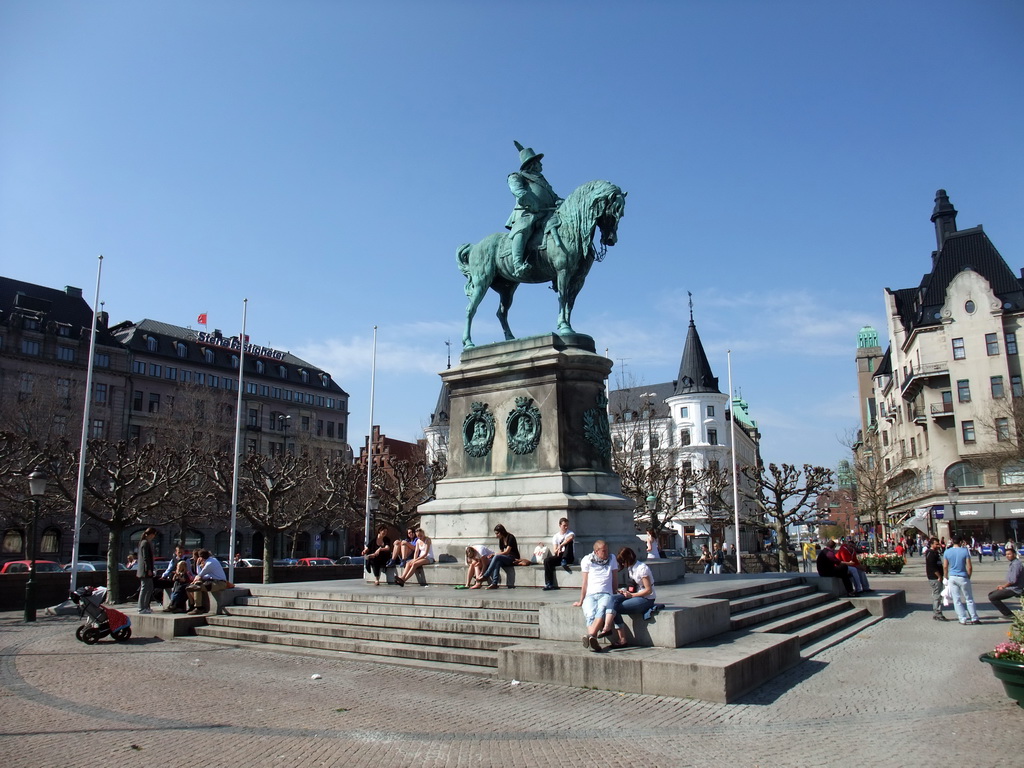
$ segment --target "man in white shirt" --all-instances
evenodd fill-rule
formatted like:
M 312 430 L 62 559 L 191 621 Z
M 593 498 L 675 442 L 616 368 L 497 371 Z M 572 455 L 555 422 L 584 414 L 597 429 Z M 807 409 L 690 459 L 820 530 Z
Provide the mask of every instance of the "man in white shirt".
M 209 592 L 221 591 L 227 587 L 227 581 L 222 565 L 208 550 L 203 549 L 198 551 L 198 573 L 190 586 L 186 588 L 191 595 L 196 607 L 187 613 L 194 615 L 208 613 L 210 604 Z
M 557 566 L 561 565 L 567 573 L 571 573 L 570 564 L 575 563 L 574 550 L 574 532 L 569 530 L 569 521 L 564 517 L 559 520 L 559 532 L 553 536 L 552 541 L 551 554 L 544 559 L 545 586 L 543 590 L 552 590 L 559 589 L 555 575 L 555 570 Z
M 582 608 L 588 626 L 587 633 L 582 639 L 584 646 L 598 652 L 602 649 L 597 637 L 609 636 L 613 631 L 615 614 L 613 598 L 618 570 L 618 564 L 614 555 L 610 554 L 607 543 L 603 540 L 597 540 L 593 546 L 593 552 L 582 559 L 581 566 L 583 577 L 580 599 L 573 605 Z

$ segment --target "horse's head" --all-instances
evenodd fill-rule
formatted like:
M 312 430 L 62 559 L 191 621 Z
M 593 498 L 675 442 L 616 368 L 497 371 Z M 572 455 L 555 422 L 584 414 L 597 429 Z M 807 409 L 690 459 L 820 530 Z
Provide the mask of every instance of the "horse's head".
M 599 261 L 603 258 L 606 248 L 617 244 L 617 226 L 619 221 L 624 215 L 625 199 L 627 194 L 615 185 L 605 182 L 607 189 L 594 200 L 596 227 L 601 231 L 600 240 L 601 248 L 597 257 Z

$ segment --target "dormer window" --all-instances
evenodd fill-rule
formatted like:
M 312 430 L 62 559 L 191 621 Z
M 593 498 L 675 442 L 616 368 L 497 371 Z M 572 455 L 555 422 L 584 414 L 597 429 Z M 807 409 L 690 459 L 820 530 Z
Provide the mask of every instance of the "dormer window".
M 147 336 L 145 339 L 147 351 L 152 352 L 158 352 L 158 342 L 156 337 L 152 336 Z
M 175 343 L 176 353 L 179 358 L 186 358 L 188 355 L 188 350 L 187 345 L 183 342 L 179 342 L 181 341 Z
M 207 348 L 203 350 L 204 359 L 206 363 L 213 364 L 215 361 L 215 355 L 212 349 Z
M 239 366 L 239 355 L 231 355 L 231 362 L 232 368 L 237 369 Z
M 258 374 L 265 374 L 265 365 L 263 361 L 257 360 L 255 363 L 255 369 Z
M 288 378 L 288 370 L 286 366 L 280 365 L 282 366 L 278 366 L 278 374 L 280 378 Z
M 308 371 L 304 370 L 300 370 L 300 379 L 302 383 L 307 384 L 309 383 L 309 375 Z

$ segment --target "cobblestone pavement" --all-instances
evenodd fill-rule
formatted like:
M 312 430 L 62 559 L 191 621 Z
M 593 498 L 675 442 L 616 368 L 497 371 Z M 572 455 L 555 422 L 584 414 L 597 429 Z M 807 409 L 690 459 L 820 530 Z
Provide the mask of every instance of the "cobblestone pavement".
M 166 767 L 194 761 L 205 766 L 533 766 L 552 764 L 616 766 L 643 765 L 822 766 L 850 760 L 869 766 L 904 766 L 938 760 L 982 766 L 1022 765 L 1024 715 L 977 657 L 1004 637 L 1008 625 L 983 598 L 1005 576 L 1005 564 L 988 561 L 975 571 L 982 627 L 933 622 L 920 557 L 900 576 L 875 576 L 874 587 L 907 589 L 909 609 L 905 615 L 882 622 L 776 678 L 737 703 L 731 705 L 527 683 L 324 655 L 306 656 L 190 640 L 165 642 L 146 637 L 115 645 L 109 638 L 89 647 L 75 640 L 76 618 L 41 617 L 35 625 L 24 625 L 16 613 L 0 614 L 0 757 L 4 768 L 81 765 Z

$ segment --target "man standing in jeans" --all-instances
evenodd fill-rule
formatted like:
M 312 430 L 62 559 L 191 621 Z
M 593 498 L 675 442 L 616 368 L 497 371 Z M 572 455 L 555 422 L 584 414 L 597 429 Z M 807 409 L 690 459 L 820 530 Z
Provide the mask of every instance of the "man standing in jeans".
M 932 593 L 932 599 L 933 619 L 939 621 L 948 621 L 942 612 L 942 599 L 941 595 L 944 584 L 944 569 L 942 561 L 939 540 L 935 537 L 930 537 L 927 550 L 925 550 L 925 571 Z
M 988 594 L 988 598 L 1004 617 L 1012 618 L 1013 612 L 1002 601 L 1009 598 L 1015 598 L 1017 602 L 1024 591 L 1024 568 L 1017 556 L 1015 548 L 1007 545 L 1005 553 L 1009 566 L 1006 582 Z M 993 542 L 994 550 L 996 546 Z
M 965 539 L 958 535 L 955 540 L 955 546 L 947 548 L 943 555 L 944 575 L 949 586 L 953 605 L 961 625 L 981 625 L 976 609 L 971 583 L 971 576 L 973 572 L 971 554 L 965 545 Z

